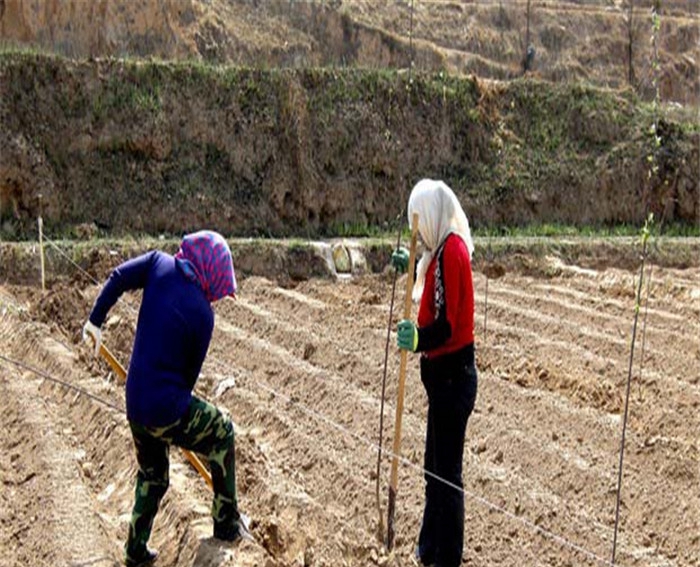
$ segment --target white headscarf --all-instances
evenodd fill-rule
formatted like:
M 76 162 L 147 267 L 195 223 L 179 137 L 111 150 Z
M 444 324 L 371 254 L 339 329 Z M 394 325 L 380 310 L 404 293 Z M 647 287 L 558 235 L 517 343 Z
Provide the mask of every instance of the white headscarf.
M 418 264 L 415 284 L 413 290 L 413 301 L 419 301 L 424 288 L 426 273 L 435 252 L 444 241 L 450 233 L 454 233 L 460 236 L 464 242 L 471 258 L 474 248 L 468 220 L 455 194 L 444 182 L 438 180 L 424 179 L 416 184 L 411 193 L 408 204 L 408 214 L 409 224 L 412 223 L 413 214 L 418 212 L 419 218 L 418 230 L 426 248 Z

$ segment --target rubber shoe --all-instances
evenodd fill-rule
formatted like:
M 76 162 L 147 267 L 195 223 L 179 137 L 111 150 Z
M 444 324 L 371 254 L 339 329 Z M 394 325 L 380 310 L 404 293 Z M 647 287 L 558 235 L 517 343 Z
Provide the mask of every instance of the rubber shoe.
M 152 565 L 156 559 L 158 554 L 156 551 L 146 548 L 143 554 L 137 557 L 125 557 L 125 567 L 146 567 Z

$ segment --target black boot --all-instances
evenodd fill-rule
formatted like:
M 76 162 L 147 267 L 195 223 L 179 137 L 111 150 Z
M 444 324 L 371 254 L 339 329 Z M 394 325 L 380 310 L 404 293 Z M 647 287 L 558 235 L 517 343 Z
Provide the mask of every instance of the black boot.
M 214 538 L 224 541 L 231 542 L 235 542 L 241 539 L 247 539 L 253 541 L 255 540 L 249 530 L 250 522 L 250 518 L 244 514 L 241 514 L 238 519 L 230 523 L 220 523 L 214 522 Z
M 146 548 L 143 553 L 136 556 L 131 556 L 127 555 L 125 559 L 125 567 L 145 567 L 149 566 L 153 564 L 158 554 L 156 551 Z
M 414 564 L 419 565 L 422 567 L 436 567 L 434 561 L 430 558 L 421 556 L 419 546 L 416 546 L 413 558 Z
M 230 542 L 234 542 L 240 539 L 241 535 L 239 525 L 237 521 L 224 524 L 215 522 L 213 532 L 214 538 L 224 541 Z

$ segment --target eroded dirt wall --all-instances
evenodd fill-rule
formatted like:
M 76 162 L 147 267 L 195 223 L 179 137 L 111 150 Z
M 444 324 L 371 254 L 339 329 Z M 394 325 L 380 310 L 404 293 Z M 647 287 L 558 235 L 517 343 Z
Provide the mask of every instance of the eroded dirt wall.
M 82 223 L 93 223 L 108 233 L 177 233 L 206 225 L 231 235 L 319 235 L 390 223 L 400 214 L 412 185 L 422 177 L 443 178 L 454 188 L 475 225 L 556 222 L 572 224 L 640 223 L 649 209 L 668 222 L 698 222 L 698 126 L 666 119 L 660 123 L 661 146 L 655 151 L 660 173 L 648 181 L 651 114 L 639 109 L 633 96 L 574 85 L 560 86 L 529 80 L 495 84 L 468 78 L 415 74 L 410 84 L 406 74 L 381 71 L 333 70 L 257 70 L 189 64 L 102 60 L 79 62 L 33 54 L 4 54 L 0 60 L 0 194 L 4 215 L 18 217 L 19 234 L 34 228 L 41 192 L 43 217 L 50 228 L 61 231 Z

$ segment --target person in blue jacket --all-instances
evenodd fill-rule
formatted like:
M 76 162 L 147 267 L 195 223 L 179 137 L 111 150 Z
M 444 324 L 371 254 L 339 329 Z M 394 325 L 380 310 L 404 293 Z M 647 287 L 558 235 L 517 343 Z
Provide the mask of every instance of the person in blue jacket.
M 156 513 L 169 484 L 169 445 L 175 445 L 207 456 L 210 465 L 214 494 L 212 510 L 214 538 L 231 542 L 248 535 L 247 526 L 239 513 L 236 496 L 233 425 L 227 414 L 192 394 L 212 337 L 214 318 L 211 303 L 228 296 L 235 296 L 237 286 L 230 248 L 222 235 L 212 231 L 201 231 L 184 236 L 180 249 L 174 256 L 160 251 L 152 251 L 124 263 L 114 269 L 97 298 L 83 330 L 83 339 L 93 339 L 96 357 L 101 345 L 101 328 L 109 311 L 123 293 L 129 290 L 143 289 L 143 294 L 126 384 L 127 417 L 133 437 L 139 469 L 137 474 L 134 505 L 125 550 L 125 564 L 129 567 L 150 565 L 158 554 L 147 547 Z

